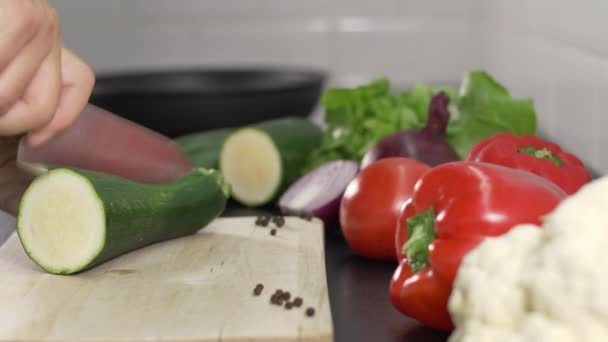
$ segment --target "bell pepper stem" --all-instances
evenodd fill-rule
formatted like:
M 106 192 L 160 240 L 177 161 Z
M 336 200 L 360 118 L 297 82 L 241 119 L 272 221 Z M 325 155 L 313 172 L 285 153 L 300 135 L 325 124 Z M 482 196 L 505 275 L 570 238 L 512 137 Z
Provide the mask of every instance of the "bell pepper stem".
M 557 156 L 549 151 L 549 150 L 545 148 L 541 149 L 537 149 L 534 147 L 524 147 L 526 148 L 521 148 L 517 150 L 522 153 L 528 154 L 536 158 L 549 160 L 559 167 L 563 166 L 564 162 Z
M 429 265 L 428 256 L 428 250 L 430 243 L 434 241 L 435 237 L 435 213 L 433 209 L 430 209 L 407 219 L 408 231 L 408 241 L 404 244 L 402 252 L 405 256 L 412 271 L 416 272 L 424 268 Z

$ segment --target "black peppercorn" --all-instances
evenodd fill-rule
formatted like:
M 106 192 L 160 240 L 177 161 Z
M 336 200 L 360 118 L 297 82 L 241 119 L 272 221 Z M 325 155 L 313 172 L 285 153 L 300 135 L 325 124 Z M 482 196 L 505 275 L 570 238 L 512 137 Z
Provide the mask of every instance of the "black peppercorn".
M 302 298 L 298 297 L 296 297 L 293 301 L 293 305 L 296 307 L 300 307 L 303 303 L 303 302 Z
M 266 215 L 260 215 L 262 216 L 258 216 L 255 222 L 256 225 L 259 226 L 265 227 L 269 224 L 271 217 Z
M 270 303 L 274 305 L 282 305 L 282 298 L 281 300 L 280 295 L 277 295 L 276 293 L 272 295 L 270 299 Z
M 274 216 L 272 219 L 272 221 L 276 226 L 280 228 L 281 227 L 285 224 L 285 220 L 283 216 Z
M 253 292 L 255 296 L 259 296 L 262 292 L 264 287 L 263 284 L 259 283 L 261 284 L 257 284 L 254 289 Z
M 307 307 L 305 314 L 306 312 L 306 316 L 310 317 L 314 316 L 315 312 L 315 309 L 311 307 L 309 307 L 308 309 Z
M 276 232 L 276 228 L 275 230 L 274 228 L 270 230 L 270 235 L 275 236 L 277 231 Z

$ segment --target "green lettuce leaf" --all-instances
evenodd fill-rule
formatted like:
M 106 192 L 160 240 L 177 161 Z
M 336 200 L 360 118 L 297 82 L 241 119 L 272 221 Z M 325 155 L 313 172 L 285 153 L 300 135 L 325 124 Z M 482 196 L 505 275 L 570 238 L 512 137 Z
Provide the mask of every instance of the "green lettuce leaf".
M 432 94 L 428 94 L 429 90 L 423 87 L 410 93 L 392 94 L 389 80 L 385 78 L 379 78 L 365 85 L 353 88 L 333 88 L 328 90 L 323 94 L 321 102 L 325 110 L 325 129 L 320 148 L 314 151 L 305 172 L 331 160 L 342 159 L 359 161 L 370 148 L 383 137 L 401 129 L 421 128 L 426 120 L 426 108 Z
M 339 159 L 353 160 L 359 162 L 370 148 L 382 138 L 399 130 L 418 129 L 426 124 L 430 99 L 440 91 L 446 92 L 450 98 L 450 111 L 452 115 L 448 128 L 447 141 L 463 159 L 474 144 L 483 139 L 499 132 L 508 132 L 516 134 L 534 134 L 536 130 L 536 116 L 533 101 L 529 99 L 513 99 L 505 88 L 484 71 L 471 71 L 466 74 L 459 90 L 451 87 L 440 87 L 436 88 L 421 84 L 414 86 L 411 90 L 396 94 L 392 93 L 390 81 L 386 78 L 380 78 L 362 86 L 351 88 L 330 88 L 322 96 L 321 103 L 325 110 L 325 125 L 323 138 L 320 148 L 313 152 L 304 173 L 328 161 Z
M 537 120 L 533 101 L 529 99 L 513 99 L 506 88 L 501 85 L 485 72 L 481 71 L 472 71 L 466 75 L 462 83 L 457 108 L 457 114 L 448 125 L 447 140 L 461 158 L 465 158 L 472 146 L 481 140 L 501 132 L 507 132 L 518 135 L 536 133 Z

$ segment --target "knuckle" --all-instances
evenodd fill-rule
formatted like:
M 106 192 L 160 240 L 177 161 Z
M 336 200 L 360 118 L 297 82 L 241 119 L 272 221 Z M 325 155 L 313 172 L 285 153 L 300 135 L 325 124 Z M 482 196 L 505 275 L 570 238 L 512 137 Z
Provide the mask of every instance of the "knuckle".
M 51 20 L 57 23 L 60 21 L 60 17 L 59 14 L 55 8 L 51 7 L 49 7 L 48 10 L 48 14 L 49 20 Z
M 59 16 L 55 9 L 51 8 L 50 7 L 46 20 L 46 29 L 48 34 L 55 35 L 60 29 L 60 23 Z
M 2 115 L 9 111 L 18 100 L 20 95 L 17 92 L 17 91 L 10 87 L 3 87 L 5 88 L 0 87 L 0 115 Z
M 23 0 L 19 1 L 15 1 L 13 2 L 15 14 L 23 15 L 27 15 L 27 14 L 32 12 L 36 9 L 34 0 Z
M 31 1 L 20 1 L 21 5 L 17 10 L 22 28 L 29 28 L 34 29 L 39 22 L 40 17 L 37 9 L 33 6 Z
M 19 19 L 14 23 L 13 34 L 15 40 L 19 41 L 23 41 L 34 35 L 34 33 L 38 31 L 40 23 L 39 15 L 36 10 L 32 8 L 33 9 L 27 10 L 20 10 L 17 18 Z

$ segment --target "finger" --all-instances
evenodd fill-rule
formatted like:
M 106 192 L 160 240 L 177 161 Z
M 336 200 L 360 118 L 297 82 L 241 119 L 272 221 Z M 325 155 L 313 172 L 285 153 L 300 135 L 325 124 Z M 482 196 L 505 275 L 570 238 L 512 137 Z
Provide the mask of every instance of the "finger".
M 38 129 L 49 123 L 52 119 L 57 109 L 61 91 L 61 44 L 58 32 L 55 38 L 55 44 L 49 55 L 45 58 L 30 84 L 26 89 L 22 99 L 17 102 L 6 114 L 0 117 L 0 134 L 9 135 L 19 134 L 32 129 Z
M 42 7 L 38 1 L 26 0 L 18 1 L 6 0 L 0 1 L 3 9 L 0 13 L 0 23 L 2 23 L 0 30 L 0 70 L 3 70 L 17 55 L 37 34 L 40 28 L 40 22 L 42 18 Z
M 34 145 L 40 144 L 71 125 L 82 111 L 87 104 L 95 82 L 95 77 L 92 69 L 69 50 L 63 49 L 61 54 L 62 66 L 62 84 L 61 93 L 57 110 L 51 122 L 40 130 L 33 131 L 28 134 L 27 142 Z
M 7 117 L 15 120 L 19 119 L 18 122 L 4 122 L 6 126 L 14 126 L 13 129 L 21 132 L 26 130 L 33 131 L 43 130 L 51 123 L 59 105 L 62 85 L 61 84 L 61 47 L 58 43 L 52 53 L 47 57 L 30 85 L 26 91 L 23 101 L 19 101 L 19 105 L 10 110 Z M 0 118 L 0 125 L 3 124 L 1 116 Z
M 42 62 L 50 53 L 55 42 L 55 38 L 58 34 L 58 20 L 56 12 L 52 8 L 45 11 L 47 17 L 45 25 L 32 40 L 29 44 L 27 44 L 0 74 L 0 114 L 4 113 L 10 109 L 23 95 L 27 87 L 31 82 L 39 69 Z

